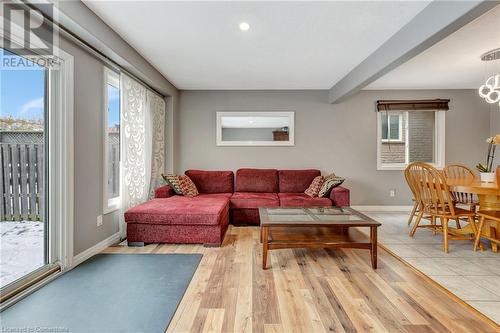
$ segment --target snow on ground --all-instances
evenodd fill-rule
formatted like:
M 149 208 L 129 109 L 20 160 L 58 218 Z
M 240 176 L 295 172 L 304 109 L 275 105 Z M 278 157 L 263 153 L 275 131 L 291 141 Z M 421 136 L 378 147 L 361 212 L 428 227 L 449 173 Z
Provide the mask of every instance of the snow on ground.
M 0 288 L 16 280 L 38 268 L 44 265 L 44 222 L 20 221 L 13 222 L 9 221 L 2 221 L 0 224 Z

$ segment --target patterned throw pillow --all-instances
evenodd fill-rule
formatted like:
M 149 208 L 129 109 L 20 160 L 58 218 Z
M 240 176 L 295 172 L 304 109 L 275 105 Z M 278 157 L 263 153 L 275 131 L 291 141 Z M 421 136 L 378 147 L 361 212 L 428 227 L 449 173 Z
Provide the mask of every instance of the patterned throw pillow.
M 166 181 L 167 185 L 168 185 L 173 189 L 176 194 L 181 195 L 183 194 L 182 190 L 179 184 L 179 176 L 174 174 L 166 174 L 168 175 L 162 174 L 163 179 Z
M 179 184 L 181 188 L 183 194 L 188 197 L 194 197 L 199 195 L 199 193 L 197 189 L 195 184 L 193 182 L 188 176 L 184 175 L 183 175 L 179 177 Z
M 316 176 L 310 185 L 305 191 L 304 193 L 311 197 L 317 197 L 319 192 L 321 189 L 324 182 L 324 178 L 321 176 Z
M 345 180 L 345 178 L 339 177 L 332 173 L 332 174 L 325 177 L 324 182 L 322 185 L 321 189 L 318 194 L 319 197 L 324 197 L 328 196 L 330 192 L 333 188 L 338 186 L 342 184 Z

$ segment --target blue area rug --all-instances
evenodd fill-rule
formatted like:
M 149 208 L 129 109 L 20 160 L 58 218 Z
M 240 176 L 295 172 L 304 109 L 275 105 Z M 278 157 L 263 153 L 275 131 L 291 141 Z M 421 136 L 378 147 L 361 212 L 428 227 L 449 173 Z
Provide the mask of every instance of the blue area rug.
M 74 269 L 56 279 L 19 302 L 8 308 L 0 314 L 0 332 L 17 332 L 16 328 L 26 329 L 26 332 L 59 332 L 105 333 L 120 332 L 132 332 L 163 333 L 168 326 L 184 294 L 201 259 L 202 254 L 100 254 L 91 258 Z

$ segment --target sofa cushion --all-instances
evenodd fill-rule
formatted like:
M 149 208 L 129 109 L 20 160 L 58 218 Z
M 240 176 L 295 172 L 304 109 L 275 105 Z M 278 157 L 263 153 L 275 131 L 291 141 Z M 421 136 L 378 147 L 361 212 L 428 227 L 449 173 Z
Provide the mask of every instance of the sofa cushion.
M 188 176 L 184 175 L 183 175 L 179 177 L 179 186 L 181 187 L 182 193 L 184 196 L 189 197 L 194 197 L 199 195 L 199 193 L 197 189 L 195 184 L 193 182 Z
M 279 170 L 279 192 L 284 193 L 303 193 L 307 189 L 314 179 L 316 177 L 321 175 L 321 171 L 314 169 L 306 169 L 304 170 Z
M 332 202 L 329 198 L 315 197 L 313 198 L 303 193 L 278 193 L 279 198 L 280 202 L 280 206 L 285 207 L 327 207 L 332 206 Z
M 274 169 L 239 169 L 236 173 L 236 181 L 235 192 L 253 192 L 276 193 L 278 192 L 278 171 Z
M 321 189 L 318 194 L 319 197 L 327 197 L 333 188 L 334 188 L 341 185 L 345 180 L 345 178 L 339 177 L 332 173 L 324 178 L 324 182 Z
M 176 196 L 168 198 L 153 199 L 137 206 L 128 209 L 125 213 L 125 222 L 130 223 L 163 224 L 178 225 L 216 225 L 220 223 L 222 217 L 227 209 L 229 209 L 229 200 L 227 196 L 221 195 L 216 196 L 210 195 L 201 195 L 194 197 Z
M 320 191 L 324 181 L 324 179 L 322 176 L 319 176 L 315 177 L 311 184 L 304 192 L 304 193 L 310 197 L 317 197 L 319 192 Z
M 182 190 L 179 183 L 180 180 L 178 175 L 172 174 L 162 174 L 163 179 L 164 179 L 168 186 L 170 186 L 176 194 L 182 195 Z
M 234 173 L 231 171 L 215 171 L 193 170 L 187 170 L 185 173 L 195 184 L 200 194 L 201 193 L 230 193 L 234 192 Z
M 271 207 L 279 207 L 279 199 L 277 193 L 265 193 L 243 192 L 235 192 L 232 196 L 230 200 L 230 208 L 248 208 Z

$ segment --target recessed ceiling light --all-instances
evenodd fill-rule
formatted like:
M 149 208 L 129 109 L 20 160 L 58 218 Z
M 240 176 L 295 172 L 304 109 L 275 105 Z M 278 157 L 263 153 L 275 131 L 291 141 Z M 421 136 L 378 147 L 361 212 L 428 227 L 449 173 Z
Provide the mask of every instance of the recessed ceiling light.
M 246 22 L 241 22 L 239 25 L 240 30 L 243 31 L 248 31 L 250 29 L 250 25 Z

